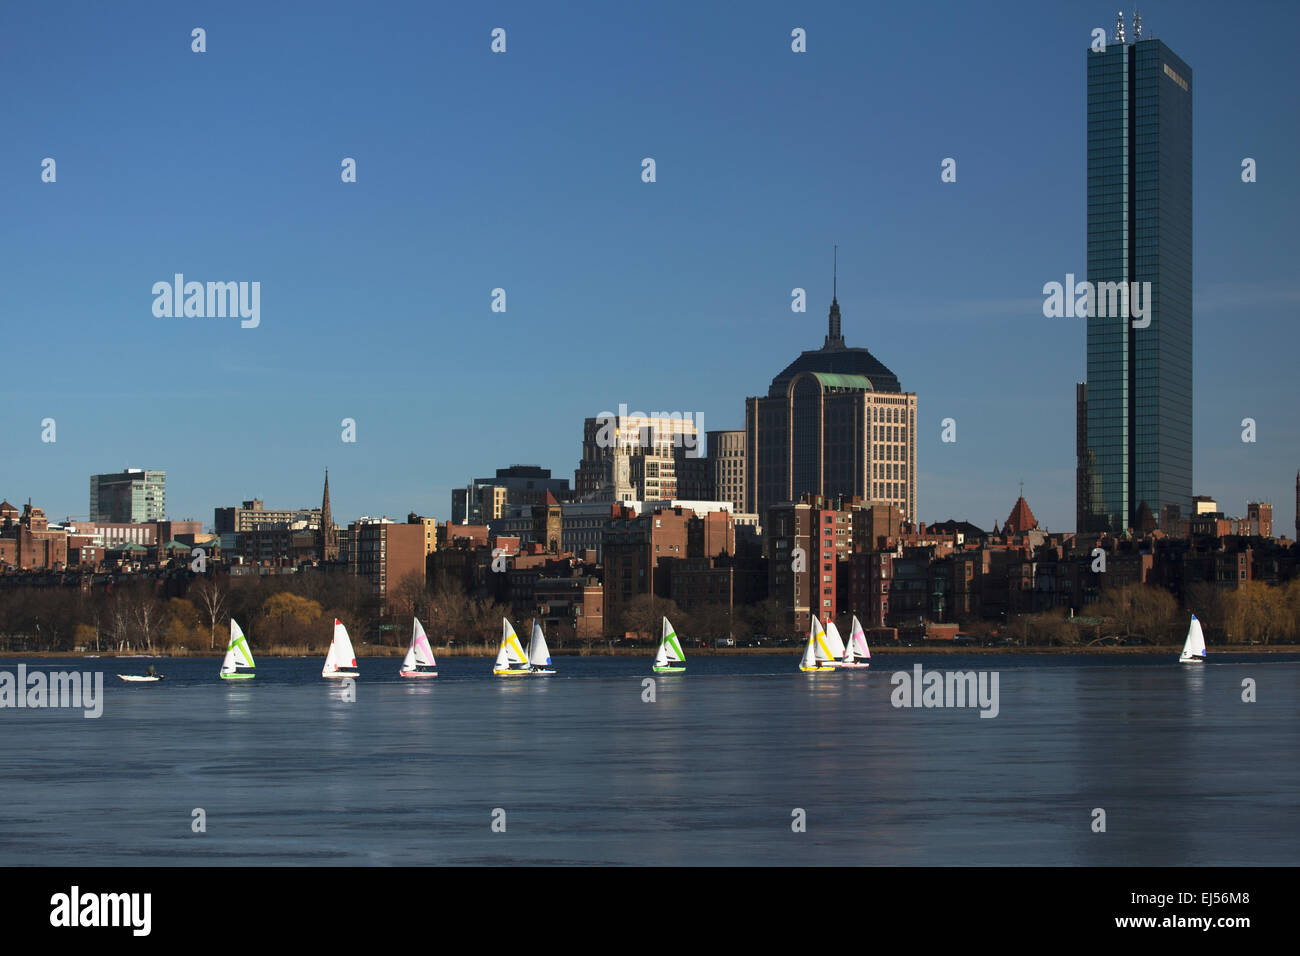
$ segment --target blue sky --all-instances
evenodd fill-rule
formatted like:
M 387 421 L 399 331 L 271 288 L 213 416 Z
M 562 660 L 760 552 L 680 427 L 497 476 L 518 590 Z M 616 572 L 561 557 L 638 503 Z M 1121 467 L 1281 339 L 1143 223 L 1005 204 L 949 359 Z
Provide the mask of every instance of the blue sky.
M 802 349 L 821 346 L 830 294 L 832 244 L 840 244 L 839 295 L 847 344 L 868 347 L 919 397 L 919 518 L 964 518 L 986 527 L 1008 515 L 1020 480 L 1039 521 L 1056 530 L 1074 527 L 1074 382 L 1085 377 L 1084 322 L 1042 317 L 1042 284 L 1085 272 L 1085 57 L 1092 27 L 1113 27 L 1115 6 L 1097 3 L 879 4 L 312 4 L 7 4 L 0 15 L 0 84 L 6 92 L 5 135 L 0 140 L 0 306 L 7 359 L 0 387 L 0 497 L 43 505 L 52 518 L 85 515 L 89 474 L 132 466 L 167 470 L 170 517 L 212 520 L 212 508 L 259 496 L 272 508 L 315 504 L 328 466 L 336 515 L 449 515 L 451 487 L 515 462 L 540 464 L 572 480 L 584 417 L 619 406 L 701 413 L 706 428 L 742 427 L 744 397 L 757 394 Z M 1274 500 L 1278 529 L 1290 531 L 1300 438 L 1295 396 L 1300 129 L 1297 4 L 1160 3 L 1142 7 L 1144 24 L 1194 68 L 1196 337 L 1195 488 L 1240 515 L 1248 498 Z M 233 319 L 155 318 L 151 286 L 179 272 L 194 280 L 261 282 L 261 326 L 246 330 Z M 809 312 L 791 313 L 790 290 L 807 289 Z M 957 159 L 957 183 L 939 182 L 942 158 Z M 1244 156 L 1258 160 L 1258 183 L 1240 182 Z M 958 442 L 940 442 L 942 418 L 957 418 Z M 507 53 L 489 52 L 492 28 L 507 30 Z M 342 158 L 357 159 L 357 183 L 340 182 Z M 792 28 L 806 29 L 808 53 L 790 52 Z M 40 182 L 42 158 L 57 160 L 57 183 Z M 1258 442 L 1239 440 L 1245 416 L 1258 420 Z M 207 53 L 190 52 L 193 27 L 207 30 Z M 342 418 L 357 420 L 357 443 L 340 441 Z M 640 181 L 645 156 L 657 160 L 657 183 Z M 43 418 L 57 420 L 57 442 L 41 442 Z M 489 310 L 495 287 L 506 289 L 507 312 Z

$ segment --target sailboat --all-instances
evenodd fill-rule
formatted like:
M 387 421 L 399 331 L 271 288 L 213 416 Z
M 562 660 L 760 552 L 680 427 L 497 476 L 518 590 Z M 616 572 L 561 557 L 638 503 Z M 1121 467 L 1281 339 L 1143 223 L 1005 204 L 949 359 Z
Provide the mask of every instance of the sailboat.
M 528 652 L 528 659 L 531 669 L 531 674 L 540 676 L 553 675 L 557 672 L 548 668 L 552 663 L 549 650 L 540 623 L 534 619 Z
M 684 654 L 679 641 L 669 621 L 665 616 L 662 621 L 662 635 L 653 666 L 653 672 L 665 674 L 680 674 L 685 672 Z
M 1179 662 L 1184 663 L 1204 663 L 1206 659 L 1206 646 L 1200 622 L 1193 613 Z
M 230 638 L 227 650 L 220 669 L 220 678 L 227 680 L 242 680 L 253 679 L 255 675 L 253 658 L 246 638 L 239 626 L 232 617 L 230 621 Z
M 850 637 L 847 643 L 843 659 L 839 666 L 845 668 L 869 668 L 870 651 L 866 641 L 864 630 L 855 614 L 852 619 L 852 624 Z
M 400 676 L 404 678 L 432 678 L 437 676 L 435 659 L 424 630 L 418 619 L 414 619 L 412 640 L 400 669 Z
M 528 655 L 524 653 L 514 628 L 508 620 L 503 617 L 503 634 L 500 649 L 494 665 L 493 674 L 499 676 L 520 676 L 529 674 L 528 661 Z
M 841 665 L 845 652 L 845 645 L 832 618 L 825 623 L 825 640 L 827 649 L 831 657 L 831 663 L 837 666 Z
M 809 639 L 802 659 L 800 663 L 800 670 L 804 672 L 818 672 L 835 670 L 835 666 L 829 662 L 833 659 L 825 640 L 826 636 L 819 619 L 814 615 L 811 622 Z
M 335 618 L 333 637 L 322 672 L 322 678 L 338 678 L 359 677 L 359 671 L 351 641 L 345 627 L 339 620 Z

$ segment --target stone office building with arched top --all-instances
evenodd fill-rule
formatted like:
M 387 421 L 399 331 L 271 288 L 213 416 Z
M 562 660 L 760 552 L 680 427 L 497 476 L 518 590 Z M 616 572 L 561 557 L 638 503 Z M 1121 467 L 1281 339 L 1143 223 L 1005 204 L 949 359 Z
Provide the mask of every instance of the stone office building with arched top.
M 821 349 L 805 351 L 772 381 L 767 396 L 746 399 L 746 511 L 757 512 L 763 521 L 770 507 L 809 494 L 831 499 L 842 496 L 857 496 L 867 503 L 884 503 L 899 508 L 907 522 L 916 521 L 916 394 L 903 391 L 896 375 L 864 348 L 847 348 L 840 332 L 840 310 L 833 297 L 825 343 Z

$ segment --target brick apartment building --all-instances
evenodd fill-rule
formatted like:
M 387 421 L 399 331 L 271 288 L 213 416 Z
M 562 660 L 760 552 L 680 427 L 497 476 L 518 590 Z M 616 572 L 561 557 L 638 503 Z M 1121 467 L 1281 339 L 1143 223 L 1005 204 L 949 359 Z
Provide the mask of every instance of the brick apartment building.
M 352 541 L 349 557 L 349 570 L 367 582 L 374 597 L 384 600 L 410 575 L 415 575 L 422 588 L 426 579 L 425 529 L 421 523 L 399 523 L 384 519 L 363 518 L 349 525 Z

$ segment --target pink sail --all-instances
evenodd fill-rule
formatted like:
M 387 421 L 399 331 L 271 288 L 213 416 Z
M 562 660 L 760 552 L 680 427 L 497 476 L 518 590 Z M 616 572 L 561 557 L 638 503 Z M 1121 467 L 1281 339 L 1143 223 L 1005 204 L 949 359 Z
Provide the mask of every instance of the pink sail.
M 401 677 L 431 677 L 436 676 L 436 671 L 431 669 L 436 666 L 434 656 L 426 634 L 420 622 L 414 619 L 412 639 L 399 672 Z M 420 670 L 421 667 L 430 668 L 429 670 Z

